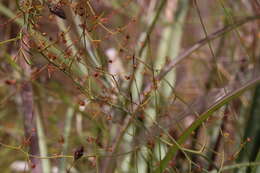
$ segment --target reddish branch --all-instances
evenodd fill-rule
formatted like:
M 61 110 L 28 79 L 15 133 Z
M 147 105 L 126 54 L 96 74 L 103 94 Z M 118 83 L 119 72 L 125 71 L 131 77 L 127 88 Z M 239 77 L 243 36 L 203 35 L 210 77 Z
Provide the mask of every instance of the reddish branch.
M 30 51 L 31 46 L 30 45 L 30 41 L 29 36 L 26 30 L 25 29 L 21 32 L 23 32 L 23 38 L 21 39 L 20 46 L 20 56 L 19 61 L 20 65 L 23 70 L 23 77 L 22 86 L 20 92 L 22 102 L 21 104 L 23 117 L 24 121 L 25 143 L 29 148 L 29 154 L 32 155 L 39 155 L 38 136 L 37 137 L 36 126 L 36 118 L 34 114 L 33 92 L 32 85 L 30 80 L 31 68 L 29 64 L 27 64 L 26 59 L 29 59 L 30 55 L 29 51 Z M 29 165 L 32 170 L 30 171 L 33 173 L 42 173 L 41 164 L 41 163 L 40 159 L 32 157 L 30 157 L 30 163 Z

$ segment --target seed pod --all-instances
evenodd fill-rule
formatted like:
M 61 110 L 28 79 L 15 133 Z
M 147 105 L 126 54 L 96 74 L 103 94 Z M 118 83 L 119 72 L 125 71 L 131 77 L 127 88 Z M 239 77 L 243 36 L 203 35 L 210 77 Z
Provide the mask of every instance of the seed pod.
M 58 16 L 63 19 L 66 19 L 66 16 L 64 10 L 62 8 L 61 4 L 57 3 L 59 4 L 48 4 L 48 9 L 49 7 L 50 12 Z

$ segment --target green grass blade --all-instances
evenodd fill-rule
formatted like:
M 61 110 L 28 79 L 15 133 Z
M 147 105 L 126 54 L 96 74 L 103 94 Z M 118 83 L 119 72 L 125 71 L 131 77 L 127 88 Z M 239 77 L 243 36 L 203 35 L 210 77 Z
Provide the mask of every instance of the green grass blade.
M 259 127 L 260 119 L 259 115 L 260 111 L 260 85 L 257 85 L 257 86 L 254 92 L 252 103 L 252 105 L 249 112 L 249 119 L 247 120 L 247 124 L 245 129 L 244 130 L 244 140 L 249 139 L 251 139 L 251 142 L 247 143 L 243 148 L 243 149 L 240 153 L 239 157 L 237 161 L 239 162 L 243 162 L 247 161 L 252 162 L 256 160 L 258 151 L 259 149 L 259 137 L 260 125 Z M 248 170 L 247 172 L 251 172 L 249 167 Z
M 43 127 L 42 124 L 42 123 L 41 119 L 39 115 L 38 114 L 36 118 L 37 130 L 39 142 L 40 155 L 43 157 L 47 157 L 48 154 L 47 149 L 46 140 Z M 42 159 L 42 169 L 43 173 L 51 173 L 51 170 L 50 163 L 49 159 Z
M 66 154 L 68 150 L 69 138 L 69 136 L 71 129 L 72 118 L 74 113 L 74 109 L 71 107 L 69 107 L 66 114 L 66 118 L 65 122 L 64 131 L 63 136 L 64 134 L 64 142 L 62 152 L 62 154 Z M 66 171 L 66 160 L 67 159 L 63 158 L 60 160 L 59 167 L 59 172 L 61 173 L 65 173 Z

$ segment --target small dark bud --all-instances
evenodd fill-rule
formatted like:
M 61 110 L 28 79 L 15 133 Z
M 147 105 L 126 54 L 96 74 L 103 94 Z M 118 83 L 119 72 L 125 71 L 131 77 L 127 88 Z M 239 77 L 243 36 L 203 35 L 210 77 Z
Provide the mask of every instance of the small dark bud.
M 66 17 L 65 13 L 60 4 L 49 4 L 48 6 L 51 13 L 52 13 L 63 19 L 66 19 Z
M 77 149 L 76 150 L 74 153 L 74 161 L 78 160 L 79 159 L 83 156 L 84 152 L 84 147 L 82 146 Z

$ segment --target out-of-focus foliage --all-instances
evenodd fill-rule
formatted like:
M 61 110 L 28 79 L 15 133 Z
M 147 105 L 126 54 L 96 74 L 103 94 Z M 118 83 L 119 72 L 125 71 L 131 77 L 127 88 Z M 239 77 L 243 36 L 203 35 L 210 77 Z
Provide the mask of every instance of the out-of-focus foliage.
M 203 0 L 76 0 L 18 0 L 14 1 L 0 0 L 0 171 L 4 173 L 19 172 L 34 172 L 38 173 L 65 172 L 140 173 L 147 172 L 257 172 L 259 163 L 259 95 L 260 66 L 259 32 L 260 22 L 260 4 L 257 0 L 247 1 L 217 0 L 213 1 Z M 39 146 L 32 145 L 35 139 Z M 29 119 L 26 112 L 33 116 Z

